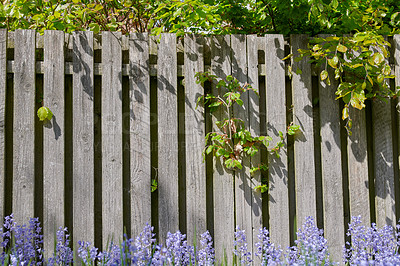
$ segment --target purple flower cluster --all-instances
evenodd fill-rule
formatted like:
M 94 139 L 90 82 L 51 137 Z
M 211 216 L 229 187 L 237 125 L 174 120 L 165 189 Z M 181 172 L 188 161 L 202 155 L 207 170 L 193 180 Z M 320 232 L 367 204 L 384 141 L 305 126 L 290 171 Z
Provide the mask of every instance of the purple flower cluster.
M 251 253 L 247 251 L 247 243 L 246 239 L 245 230 L 240 230 L 240 226 L 237 226 L 234 235 L 235 235 L 234 246 L 233 254 L 239 258 L 241 264 L 246 265 L 250 265 L 252 261 L 251 257 Z
M 135 238 L 128 239 L 125 235 L 124 241 L 119 245 L 111 243 L 105 251 L 100 251 L 89 242 L 79 241 L 75 259 L 71 248 L 67 228 L 60 227 L 56 234 L 57 239 L 56 246 L 53 256 L 46 261 L 43 257 L 41 227 L 37 218 L 30 219 L 28 226 L 16 224 L 12 215 L 5 217 L 4 225 L 0 230 L 0 247 L 2 251 L 0 255 L 0 264 L 5 265 L 72 265 L 76 260 L 85 265 L 190 265 L 208 266 L 216 264 L 212 238 L 208 231 L 201 235 L 200 245 L 197 249 L 187 243 L 186 236 L 179 231 L 175 233 L 168 233 L 165 244 L 156 244 L 154 228 L 147 224 L 142 232 Z M 362 225 L 360 217 L 352 217 L 347 234 L 351 239 L 351 243 L 346 243 L 344 250 L 344 263 L 350 265 L 400 265 L 400 257 L 398 250 L 400 243 L 400 224 L 395 231 L 390 225 L 379 228 L 374 224 L 369 228 Z M 260 229 L 258 236 L 259 241 L 255 245 L 256 249 L 253 256 L 260 258 L 262 265 L 333 265 L 329 260 L 329 254 L 326 240 L 323 236 L 323 231 L 318 229 L 312 217 L 307 217 L 302 227 L 298 230 L 295 246 L 289 247 L 285 251 L 271 243 L 267 228 Z M 245 231 L 237 227 L 235 233 L 234 248 L 233 252 L 239 265 L 252 265 L 252 254 L 248 250 Z
M 17 225 L 14 220 L 13 215 L 5 217 L 3 228 L 0 228 L 0 235 L 2 240 L 1 247 L 3 247 L 3 251 L 0 257 L 0 261 L 3 265 L 7 260 L 13 265 L 25 265 L 32 264 L 32 262 L 37 262 L 36 265 L 41 265 L 43 258 L 43 249 L 42 251 L 43 238 L 40 225 L 38 218 L 30 218 L 28 226 L 24 225 Z M 8 253 L 4 251 L 8 249 Z
M 49 258 L 48 265 L 68 265 L 73 263 L 73 252 L 71 248 L 69 246 L 70 242 L 68 233 L 67 232 L 67 228 L 60 227 L 56 234 L 57 241 L 56 244 L 56 249 L 53 257 Z
M 256 249 L 255 254 L 261 261 L 263 266 L 264 265 L 280 265 L 283 252 L 280 248 L 281 247 L 276 248 L 274 244 L 270 242 L 269 234 L 268 230 L 265 228 L 261 228 L 260 227 L 258 236 L 259 242 L 255 243 Z
M 394 231 L 394 229 L 390 226 L 384 226 L 380 229 L 374 224 L 370 227 L 366 227 L 362 225 L 361 216 L 356 217 L 352 217 L 347 234 L 347 235 L 351 237 L 351 243 L 346 243 L 346 247 L 344 249 L 344 263 L 347 263 L 356 265 L 360 264 L 367 265 L 371 263 L 382 265 L 400 265 L 400 256 L 398 253 L 398 248 L 400 244 L 399 239 L 399 233 Z M 400 226 L 397 225 L 397 229 L 398 231 Z

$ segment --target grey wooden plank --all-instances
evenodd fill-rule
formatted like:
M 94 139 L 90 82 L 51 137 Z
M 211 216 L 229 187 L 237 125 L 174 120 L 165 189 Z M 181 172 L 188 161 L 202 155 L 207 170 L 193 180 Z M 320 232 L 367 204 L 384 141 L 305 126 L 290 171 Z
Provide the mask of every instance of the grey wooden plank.
M 64 196 L 65 192 L 64 183 L 64 176 L 65 172 L 64 165 L 64 118 L 65 114 L 64 91 L 64 33 L 61 31 L 45 31 L 44 36 L 44 62 L 45 70 L 44 79 L 43 98 L 44 106 L 48 107 L 53 113 L 53 117 L 51 121 L 45 123 L 44 131 L 43 150 L 43 164 L 43 212 L 44 218 L 43 222 L 44 244 L 44 248 L 47 254 L 53 254 L 54 250 L 54 237 L 59 227 L 64 225 Z
M 176 41 L 176 35 L 167 33 L 162 34 L 158 49 L 158 71 L 157 75 L 158 79 L 158 158 L 158 190 L 159 202 L 158 206 L 159 224 L 159 239 L 164 242 L 168 231 L 175 232 L 179 227 L 179 207 L 178 195 L 179 191 L 178 182 L 178 135 L 177 90 L 177 64 Z
M 187 235 L 188 243 L 193 243 L 195 238 L 197 241 L 197 246 L 199 246 L 200 235 L 207 230 L 206 211 L 206 172 L 205 165 L 202 154 L 205 144 L 205 125 L 204 108 L 201 104 L 196 108 L 196 103 L 199 96 L 204 95 L 204 90 L 201 84 L 196 84 L 195 73 L 204 71 L 204 38 L 196 35 L 185 35 L 184 41 L 185 83 L 185 136 L 186 168 L 187 222 Z
M 78 240 L 94 242 L 94 77 L 93 66 L 94 62 L 93 39 L 93 32 L 73 32 L 73 62 L 74 66 L 73 81 L 73 164 L 73 225 L 74 245 Z
M 390 104 L 377 99 L 372 102 L 373 135 L 374 160 L 375 188 L 376 220 L 378 227 L 388 224 L 389 225 L 395 226 L 396 222 L 395 207 L 394 173 L 393 164 L 392 135 L 391 106 Z
M 6 68 L 7 64 L 7 56 L 6 52 L 7 46 L 7 29 L 0 29 L 0 221 L 2 224 L 4 217 L 3 217 L 5 210 L 5 204 L 4 206 L 5 201 L 4 197 L 5 185 L 5 104 L 6 86 L 7 72 Z M 2 250 L 0 248 L 0 253 Z
M 323 194 L 324 224 L 324 235 L 328 242 L 331 257 L 333 261 L 338 261 L 342 260 L 343 246 L 345 243 L 344 222 L 343 215 L 344 215 L 342 182 L 343 176 L 342 170 L 340 130 L 341 131 L 340 119 L 341 121 L 340 112 L 339 101 L 335 100 L 335 93 L 338 83 L 334 78 L 334 71 L 329 68 L 328 73 L 332 85 L 329 85 L 319 77 L 319 96 L 320 110 L 320 125 L 321 147 L 321 166 L 322 172 Z
M 248 243 L 251 243 L 253 252 L 258 248 L 254 245 L 259 241 L 258 238 L 259 228 L 263 227 L 262 214 L 262 196 L 260 191 L 255 191 L 254 188 L 259 185 L 261 185 L 261 175 L 259 171 L 250 178 L 251 204 L 252 230 L 251 239 L 248 239 Z M 247 82 L 253 89 L 259 93 L 258 66 L 258 45 L 259 43 L 257 35 L 247 35 Z M 249 102 L 248 106 L 249 124 L 249 130 L 252 136 L 260 136 L 261 133 L 260 128 L 260 98 L 255 92 L 249 92 Z M 257 166 L 261 163 L 261 157 L 259 152 L 250 159 L 250 167 Z M 253 254 L 254 265 L 262 264 L 261 261 Z
M 220 264 L 223 260 L 225 251 L 228 258 L 228 265 L 232 264 L 231 250 L 233 250 L 234 230 L 234 199 L 234 179 L 233 172 L 226 169 L 220 159 L 213 159 L 213 192 L 214 214 L 214 242 L 216 259 Z M 219 78 L 225 79 L 227 75 L 231 75 L 231 51 L 230 43 L 231 39 L 229 35 L 224 36 L 216 36 L 212 37 L 211 56 L 211 73 L 215 75 Z M 226 111 L 221 108 L 220 110 L 215 112 L 212 117 L 213 131 L 219 131 L 214 122 L 228 118 Z M 212 94 L 223 96 L 226 91 L 224 88 L 217 89 L 213 83 L 212 88 Z
M 250 158 L 245 155 L 242 159 L 242 164 L 244 167 L 240 170 L 236 168 L 235 175 L 235 216 L 236 226 L 239 226 L 241 230 L 245 230 L 246 238 L 249 243 L 252 243 L 252 234 L 253 232 L 252 227 L 252 190 L 250 180 L 250 170 L 249 166 L 250 162 Z M 241 86 L 245 85 L 247 82 L 247 54 L 246 35 L 231 35 L 231 43 L 232 55 L 231 59 L 232 69 L 232 74 L 239 82 Z M 245 129 L 249 129 L 249 92 L 244 92 L 241 97 L 243 101 L 243 106 L 235 105 L 233 109 L 233 117 L 239 118 L 243 120 Z M 248 251 L 252 253 L 253 245 L 251 244 L 248 247 Z
M 20 224 L 27 223 L 29 218 L 34 217 L 34 185 L 35 187 L 34 162 L 35 155 L 34 148 L 34 141 L 35 97 L 35 30 L 15 30 L 15 52 L 14 90 L 13 149 L 13 199 L 12 208 L 16 222 Z
M 284 57 L 284 40 L 282 35 L 266 35 L 265 42 L 266 81 L 266 117 L 267 133 L 272 139 L 271 145 L 275 145 L 280 139 L 279 132 L 286 133 L 286 102 L 285 79 L 285 64 L 282 60 Z M 285 248 L 290 245 L 289 208 L 288 171 L 287 151 L 285 146 L 279 153 L 279 158 L 274 154 L 269 154 L 268 163 L 269 171 L 269 209 L 271 241 Z
M 312 100 L 311 66 L 305 59 L 299 62 L 292 61 L 292 66 L 293 70 L 299 69 L 303 72 L 300 74 L 293 73 L 292 79 L 293 111 L 293 117 L 294 123 L 300 126 L 300 132 L 296 133 L 294 146 L 295 168 L 296 202 L 297 228 L 300 228 L 307 216 L 311 216 L 316 217 L 316 206 L 315 173 L 314 142 L 313 123 Z M 299 55 L 298 48 L 306 49 L 308 42 L 308 36 L 304 35 L 291 35 L 291 49 L 295 57 Z
M 374 165 L 375 196 L 376 218 L 376 222 L 378 226 L 389 225 L 395 226 L 397 222 L 396 219 L 394 177 L 393 145 L 392 118 L 391 99 L 387 98 L 386 102 L 375 98 L 372 102 L 372 114 Z M 374 52 L 381 52 L 378 50 L 374 50 Z M 386 80 L 387 84 L 389 84 L 389 80 Z M 387 59 L 385 63 L 389 63 Z
M 349 113 L 352 120 L 352 135 L 347 137 L 348 143 L 347 151 L 348 153 L 348 172 L 349 180 L 350 216 L 361 216 L 364 225 L 369 226 L 371 221 L 370 216 L 369 188 L 368 175 L 368 157 L 366 119 L 365 109 L 361 110 L 350 108 Z
M 102 32 L 102 72 L 101 106 L 102 114 L 101 120 L 102 138 L 102 230 L 103 248 L 107 248 L 107 244 L 111 241 L 118 243 L 122 240 L 123 232 L 123 206 L 122 151 L 122 73 L 122 63 L 121 32 Z
M 143 230 L 143 226 L 147 223 L 151 224 L 151 195 L 149 191 L 151 190 L 151 153 L 150 130 L 150 84 L 149 61 L 149 37 L 147 33 L 132 33 L 129 39 L 130 77 L 129 75 L 130 85 L 130 137 L 131 149 L 130 156 L 131 162 L 130 166 L 131 172 L 131 185 L 130 189 L 131 207 L 131 235 L 136 236 Z

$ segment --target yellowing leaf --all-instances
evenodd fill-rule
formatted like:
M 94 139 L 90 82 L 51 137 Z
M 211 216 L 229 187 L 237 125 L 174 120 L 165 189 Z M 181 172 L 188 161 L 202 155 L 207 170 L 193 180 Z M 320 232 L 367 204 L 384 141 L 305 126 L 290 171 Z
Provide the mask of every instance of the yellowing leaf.
M 347 106 L 343 108 L 342 113 L 342 120 L 344 120 L 349 117 L 349 110 Z
M 347 47 L 343 45 L 339 44 L 337 47 L 337 50 L 340 52 L 345 53 L 347 51 Z
M 320 77 L 321 81 L 325 80 L 328 76 L 328 72 L 325 70 L 324 70 L 320 73 Z

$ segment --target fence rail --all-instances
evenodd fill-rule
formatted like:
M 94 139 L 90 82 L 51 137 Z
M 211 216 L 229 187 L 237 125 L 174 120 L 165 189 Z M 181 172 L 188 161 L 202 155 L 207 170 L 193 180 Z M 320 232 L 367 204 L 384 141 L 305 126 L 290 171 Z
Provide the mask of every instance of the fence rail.
M 71 35 L 56 31 L 46 31 L 42 36 L 31 30 L 18 30 L 12 33 L 0 28 L 0 218 L 13 212 L 18 222 L 26 222 L 29 217 L 38 216 L 43 221 L 46 251 L 52 252 L 55 230 L 60 226 L 69 226 L 74 242 L 85 239 L 103 248 L 111 237 L 116 240 L 121 238 L 125 227 L 128 235 L 137 235 L 146 223 L 154 224 L 162 243 L 168 231 L 182 230 L 191 242 L 207 229 L 213 234 L 218 259 L 233 248 L 233 234 L 236 225 L 246 230 L 250 251 L 254 250 L 259 227 L 269 227 L 272 241 L 285 247 L 294 242 L 296 228 L 310 215 L 316 217 L 319 226 L 324 230 L 333 259 L 340 262 L 349 216 L 362 215 L 365 223 L 389 224 L 394 225 L 400 216 L 399 193 L 399 113 L 396 109 L 397 100 L 368 102 L 365 110 L 351 110 L 353 121 L 352 135 L 348 137 L 341 119 L 341 103 L 334 98 L 335 83 L 329 86 L 319 80 L 316 67 L 304 61 L 286 63 L 281 60 L 290 52 L 307 47 L 308 35 L 293 35 L 287 39 L 280 35 L 233 35 L 206 37 L 190 35 L 178 38 L 173 34 L 162 34 L 159 43 L 156 37 L 135 33 L 123 37 L 120 33 L 103 32 L 100 36 L 89 32 L 76 32 Z M 212 84 L 196 85 L 194 73 L 207 70 L 221 78 L 231 74 L 243 84 L 247 82 L 260 93 L 260 97 L 250 93 L 243 94 L 244 108 L 234 110 L 253 135 L 268 134 L 277 142 L 278 134 L 292 121 L 300 126 L 301 132 L 289 138 L 279 159 L 265 153 L 245 160 L 244 164 L 268 163 L 269 171 L 250 177 L 249 168 L 234 172 L 225 171 L 220 161 L 208 157 L 203 162 L 204 135 L 213 129 L 213 122 L 224 116 L 223 111 L 212 116 L 203 107 L 195 108 L 197 98 L 206 92 L 223 93 Z M 391 41 L 393 74 L 397 77 L 391 86 L 399 85 L 400 38 L 397 34 Z M 54 115 L 52 121 L 42 124 L 35 115 L 41 105 L 48 106 Z M 269 192 L 263 194 L 253 191 L 263 176 L 269 180 Z M 287 64 L 302 68 L 302 73 L 289 78 L 287 74 Z M 151 178 L 158 178 L 158 189 L 151 194 Z

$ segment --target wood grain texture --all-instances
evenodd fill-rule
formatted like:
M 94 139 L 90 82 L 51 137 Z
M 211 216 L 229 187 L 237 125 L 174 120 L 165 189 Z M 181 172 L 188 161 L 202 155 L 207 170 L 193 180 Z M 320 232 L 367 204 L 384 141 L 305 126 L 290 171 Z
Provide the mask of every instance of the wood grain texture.
M 252 241 L 253 226 L 252 225 L 252 192 L 250 172 L 249 163 L 250 165 L 250 160 L 249 156 L 243 156 L 242 161 L 243 169 L 235 171 L 235 204 L 236 224 L 241 230 L 245 230 L 246 238 L 248 241 Z M 232 63 L 232 76 L 238 80 L 240 85 L 243 86 L 247 83 L 247 52 L 246 35 L 231 35 Z M 249 129 L 249 92 L 245 92 L 240 96 L 243 101 L 243 106 L 234 105 L 233 112 L 233 117 L 239 118 L 243 120 L 245 129 Z M 252 253 L 253 246 L 252 244 L 247 247 L 248 251 Z
M 396 226 L 395 201 L 394 175 L 392 134 L 391 105 L 378 99 L 377 99 L 372 102 L 373 136 L 374 159 L 375 191 L 376 219 L 376 223 L 379 228 L 387 224 L 388 225 Z
M 102 138 L 102 208 L 103 248 L 106 248 L 108 243 L 112 240 L 115 244 L 122 240 L 123 232 L 123 190 L 122 167 L 122 89 L 122 63 L 121 32 L 102 32 L 102 72 L 101 106 L 102 114 L 101 120 Z
M 35 36 L 36 32 L 33 30 L 15 30 L 15 51 L 14 92 L 13 147 L 13 199 L 12 208 L 15 220 L 19 224 L 28 223 L 28 219 L 34 216 L 35 171 L 34 162 L 35 155 L 34 146 L 34 141 L 35 101 Z
M 385 225 L 391 225 L 395 227 L 397 222 L 396 217 L 395 201 L 394 166 L 394 160 L 392 122 L 392 114 L 391 99 L 387 97 L 387 102 L 382 100 L 374 99 L 372 102 L 372 121 L 373 135 L 374 169 L 376 220 L 377 227 L 381 227 Z M 385 79 L 386 84 L 390 86 L 388 79 Z M 378 49 L 376 52 L 381 53 Z M 388 59 L 386 59 L 386 63 L 388 63 Z
M 129 46 L 130 74 L 129 78 L 130 86 L 130 144 L 131 149 L 130 156 L 131 162 L 130 166 L 131 172 L 131 185 L 130 189 L 131 207 L 131 235 L 136 236 L 143 230 L 143 226 L 147 223 L 151 224 L 151 153 L 150 130 L 150 85 L 149 62 L 149 38 L 147 33 L 131 33 L 129 40 Z
M 280 139 L 279 132 L 286 133 L 286 102 L 285 79 L 285 64 L 282 60 L 284 57 L 284 40 L 282 35 L 269 35 L 266 36 L 265 43 L 266 81 L 266 117 L 267 133 L 272 139 L 271 145 L 275 145 Z M 280 157 L 278 159 L 275 154 L 269 154 L 268 162 L 269 166 L 269 208 L 271 241 L 284 248 L 290 245 L 289 210 L 288 169 L 287 151 L 285 146 L 279 153 Z
M 53 118 L 44 124 L 43 157 L 43 187 L 43 206 L 44 204 L 43 212 L 44 218 L 43 222 L 44 244 L 44 248 L 48 254 L 53 254 L 54 250 L 54 238 L 59 227 L 64 227 L 64 197 L 65 193 L 64 182 L 65 171 L 64 166 L 64 122 L 65 112 L 64 89 L 64 58 L 64 33 L 60 31 L 45 31 L 44 36 L 44 63 L 45 67 L 43 95 L 44 106 L 48 107 L 53 112 Z
M 213 191 L 214 213 L 214 242 L 216 259 L 218 263 L 224 262 L 223 261 L 225 251 L 228 258 L 228 265 L 232 264 L 231 250 L 233 250 L 234 225 L 234 179 L 233 172 L 226 169 L 220 159 L 213 158 Z M 231 49 L 230 45 L 231 39 L 229 35 L 224 36 L 216 36 L 212 37 L 211 50 L 211 74 L 215 75 L 219 78 L 225 79 L 227 75 L 231 75 Z M 226 111 L 221 108 L 218 111 L 214 112 L 212 117 L 213 131 L 218 131 L 219 129 L 215 126 L 215 122 L 228 118 Z M 212 86 L 212 91 L 213 95 L 218 95 L 223 96 L 226 91 L 221 88 L 217 90 L 215 82 Z
M 159 224 L 159 239 L 164 242 L 168 231 L 173 232 L 177 231 L 179 227 L 179 207 L 178 195 L 179 191 L 178 182 L 178 128 L 177 85 L 177 64 L 176 41 L 176 34 L 165 33 L 161 35 L 161 39 L 158 50 L 158 71 L 157 75 L 158 83 L 158 156 L 158 190 L 159 202 L 158 206 Z
M 328 242 L 331 258 L 335 261 L 341 261 L 345 241 L 344 224 L 343 189 L 342 178 L 343 180 L 341 153 L 341 148 L 340 131 L 341 131 L 340 118 L 339 101 L 335 100 L 335 93 L 338 83 L 334 78 L 334 71 L 329 68 L 328 73 L 331 83 L 331 85 L 326 84 L 326 80 L 322 81 L 319 76 L 319 96 L 320 110 L 320 125 L 321 147 L 321 166 L 322 172 L 323 194 L 324 224 L 324 235 Z
M 73 81 L 73 164 L 73 233 L 75 246 L 78 240 L 94 242 L 94 75 L 93 66 L 94 62 L 93 39 L 93 32 L 74 32 L 73 37 L 73 62 L 74 66 Z
M 7 62 L 7 56 L 6 52 L 7 46 L 7 29 L 0 29 L 0 222 L 3 223 L 3 217 L 5 210 L 5 200 L 3 200 L 5 189 L 5 99 L 6 91 L 7 69 L 6 70 Z M 0 253 L 2 250 L 0 247 Z
M 295 167 L 296 201 L 297 228 L 300 228 L 307 216 L 316 217 L 316 204 L 315 173 L 314 142 L 313 122 L 312 99 L 311 66 L 305 59 L 299 62 L 292 61 L 293 75 L 292 79 L 293 111 L 293 119 L 295 124 L 300 126 L 300 132 L 296 133 L 294 147 Z M 295 58 L 299 55 L 298 48 L 307 49 L 308 36 L 304 35 L 291 35 L 290 40 L 292 47 L 292 52 Z M 303 72 L 299 74 L 295 73 L 298 68 Z
M 258 170 L 251 178 L 250 182 L 251 200 L 252 234 L 250 239 L 248 239 L 248 243 L 251 243 L 253 252 L 257 249 L 255 245 L 258 241 L 258 237 L 259 229 L 263 226 L 262 215 L 262 197 L 261 193 L 254 190 L 255 186 L 261 185 L 261 175 Z M 257 35 L 247 35 L 247 82 L 253 89 L 259 93 L 258 66 L 258 39 Z M 260 98 L 255 92 L 249 92 L 248 116 L 249 118 L 249 130 L 252 136 L 260 136 L 261 133 L 260 128 Z M 250 160 L 250 167 L 257 167 L 261 161 L 260 153 L 256 153 Z M 254 264 L 256 265 L 261 264 L 261 260 L 256 256 L 253 255 Z
M 205 144 L 205 127 L 204 106 L 200 103 L 196 109 L 197 98 L 204 95 L 204 90 L 201 84 L 196 84 L 195 73 L 204 71 L 204 38 L 196 35 L 185 35 L 184 41 L 185 83 L 185 136 L 186 168 L 187 222 L 187 235 L 188 243 L 192 243 L 196 238 L 198 247 L 200 244 L 201 234 L 207 230 L 206 211 L 206 170 L 202 155 Z
M 349 194 L 350 200 L 350 216 L 361 216 L 364 226 L 370 225 L 371 220 L 370 215 L 369 189 L 368 174 L 368 157 L 367 150 L 368 150 L 365 109 L 361 110 L 350 108 L 349 115 L 352 120 L 352 135 L 347 137 L 348 143 L 347 149 L 348 157 Z

